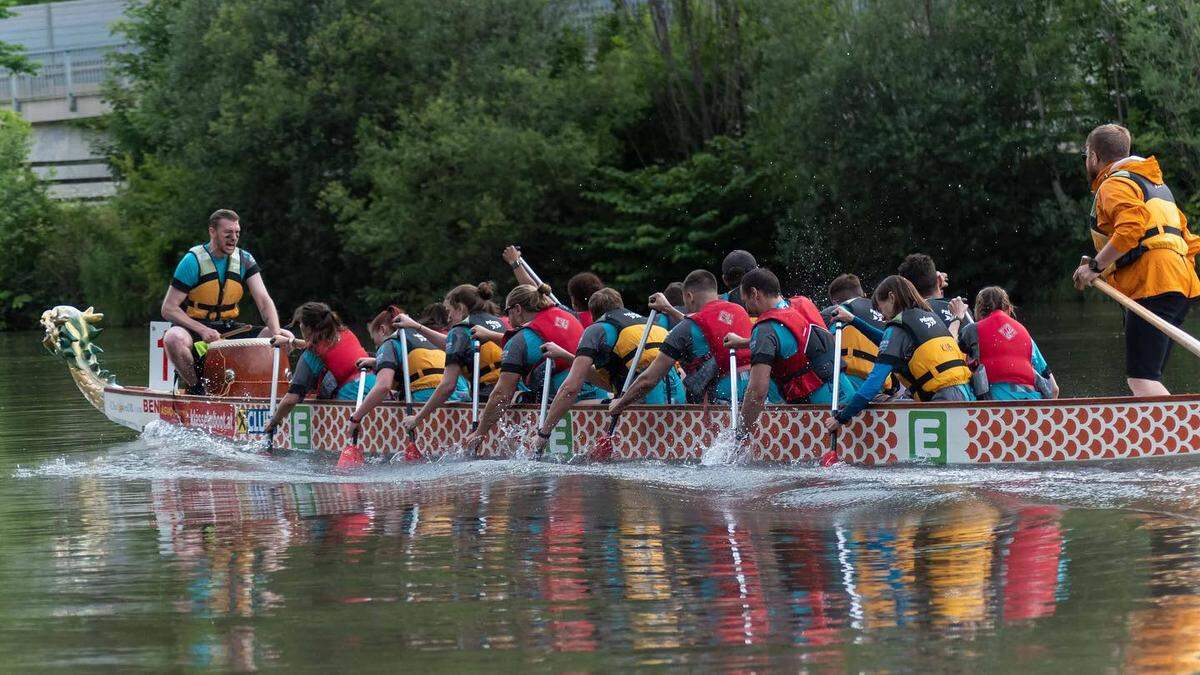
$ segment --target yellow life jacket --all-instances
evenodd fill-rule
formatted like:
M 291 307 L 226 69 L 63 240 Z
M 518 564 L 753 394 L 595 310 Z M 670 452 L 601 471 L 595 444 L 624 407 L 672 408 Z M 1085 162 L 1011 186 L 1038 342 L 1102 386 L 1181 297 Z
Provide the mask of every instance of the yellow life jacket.
M 1183 236 L 1183 225 L 1171 191 L 1165 184 L 1156 184 L 1144 176 L 1125 170 L 1118 170 L 1105 179 L 1122 178 L 1134 183 L 1139 189 L 1151 218 L 1137 246 L 1124 254 L 1104 271 L 1106 276 L 1117 268 L 1121 268 L 1133 263 L 1150 249 L 1171 249 L 1183 257 L 1187 255 L 1188 245 Z M 1100 230 L 1097 214 L 1098 189 L 1097 194 L 1093 199 L 1090 231 L 1097 253 L 1106 246 L 1111 237 Z
M 416 331 L 408 330 L 406 335 L 408 351 L 407 357 L 410 387 L 411 392 L 437 387 L 440 383 L 445 370 L 446 358 L 445 351 L 437 348 L 423 335 Z M 401 370 L 393 383 L 393 389 L 402 391 L 404 386 Z M 402 343 L 397 334 L 389 339 L 395 342 L 397 354 L 402 356 Z
M 607 323 L 617 330 L 617 338 L 612 350 L 612 355 L 603 366 L 597 368 L 599 378 L 606 388 L 615 393 L 620 393 L 617 388 L 623 386 L 630 367 L 638 373 L 649 366 L 657 356 L 668 332 L 666 329 L 656 324 L 651 326 L 642 354 L 636 365 L 632 362 L 646 327 L 646 317 L 625 309 L 617 309 L 606 313 L 597 323 Z
M 902 382 L 912 391 L 914 398 L 921 401 L 931 400 L 934 394 L 946 387 L 967 384 L 971 378 L 971 372 L 967 365 L 965 355 L 940 319 L 932 313 L 918 308 L 910 308 L 891 320 L 890 324 L 898 326 L 909 334 L 915 346 L 913 353 L 906 364 L 901 364 L 897 372 Z
M 478 347 L 480 355 L 480 368 L 479 375 L 480 383 L 484 385 L 493 385 L 498 381 L 500 374 L 500 364 L 503 351 L 502 345 L 489 341 L 480 343 Z M 490 330 L 502 333 L 504 332 L 504 326 L 497 316 L 482 312 L 469 314 L 467 321 L 469 326 L 480 325 Z
M 188 316 L 194 319 L 208 321 L 220 321 L 237 318 L 239 314 L 239 303 L 244 293 L 243 268 L 243 258 L 241 250 L 237 249 L 230 255 L 224 281 L 220 279 L 215 262 L 204 245 L 196 245 L 188 251 L 197 258 L 199 268 L 199 276 L 197 284 L 189 291 L 182 306 Z

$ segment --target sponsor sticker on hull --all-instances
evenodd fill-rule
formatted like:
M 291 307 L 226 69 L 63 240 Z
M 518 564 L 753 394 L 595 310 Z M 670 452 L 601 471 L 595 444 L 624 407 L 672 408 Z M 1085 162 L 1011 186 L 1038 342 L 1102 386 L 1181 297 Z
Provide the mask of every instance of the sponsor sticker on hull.
M 210 434 L 226 438 L 233 438 L 236 427 L 236 417 L 234 408 L 231 404 L 187 401 L 173 401 L 159 400 L 155 402 L 158 414 L 161 420 L 189 428 L 198 429 Z

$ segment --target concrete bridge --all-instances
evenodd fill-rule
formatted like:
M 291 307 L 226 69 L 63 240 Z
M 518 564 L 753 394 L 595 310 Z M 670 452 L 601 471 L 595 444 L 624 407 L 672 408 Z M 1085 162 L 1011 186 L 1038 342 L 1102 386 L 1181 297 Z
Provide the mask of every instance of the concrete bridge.
M 0 20 L 0 41 L 21 45 L 38 70 L 34 75 L 14 74 L 0 68 L 0 105 L 17 111 L 33 125 L 34 135 L 29 160 L 34 171 L 48 182 L 51 195 L 60 199 L 104 199 L 115 193 L 116 185 L 105 161 L 95 146 L 104 139 L 88 123 L 110 110 L 102 95 L 103 84 L 112 72 L 106 58 L 111 52 L 125 48 L 121 36 L 112 34 L 111 25 L 123 17 L 124 0 L 71 0 L 71 1 L 12 7 L 12 17 Z

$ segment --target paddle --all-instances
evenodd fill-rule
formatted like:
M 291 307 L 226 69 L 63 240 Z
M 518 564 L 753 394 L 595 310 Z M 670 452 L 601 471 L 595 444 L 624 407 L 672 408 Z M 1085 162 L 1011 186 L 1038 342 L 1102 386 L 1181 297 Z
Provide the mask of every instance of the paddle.
M 840 321 L 833 324 L 835 342 L 834 351 L 833 388 L 831 406 L 831 414 L 836 414 L 838 410 L 842 354 L 842 333 L 843 325 Z M 820 459 L 820 465 L 827 468 L 838 462 L 838 439 L 839 429 L 835 428 L 831 431 L 830 448 Z
M 480 372 L 480 342 L 474 339 L 473 343 L 472 389 L 471 433 L 478 429 L 478 415 Z
M 544 373 L 537 429 L 541 429 L 544 423 L 547 411 L 549 400 L 549 393 L 552 375 L 553 365 L 553 360 L 547 356 L 544 362 L 545 369 Z
M 1200 340 L 1156 315 L 1148 309 L 1117 290 L 1102 279 L 1098 278 L 1092 281 L 1092 285 L 1130 311 L 1157 328 L 1185 349 L 1197 356 L 1200 356 Z M 1082 259 L 1081 264 L 1086 264 L 1090 261 L 1085 255 Z
M 273 420 L 276 409 L 278 388 L 278 374 L 281 347 L 273 346 L 270 394 L 270 403 L 269 407 L 268 420 Z M 273 441 L 275 430 L 273 427 L 266 430 L 267 436 L 267 452 L 273 451 Z
M 534 281 L 536 285 L 540 285 L 543 283 L 540 277 L 536 274 L 532 268 L 525 260 L 523 256 L 518 258 L 518 262 L 523 268 L 529 277 Z M 550 298 L 557 306 L 562 304 L 552 292 L 550 294 Z
M 657 316 L 657 310 L 652 309 L 648 315 L 646 324 L 633 358 L 628 368 L 625 380 L 620 393 L 624 396 L 634 379 L 652 327 Z M 613 451 L 613 436 L 620 419 L 620 414 L 612 416 L 606 435 L 599 439 L 590 454 L 589 458 L 595 461 L 602 461 L 610 458 Z
M 406 329 L 400 328 L 400 333 L 402 352 L 400 359 L 401 361 L 405 400 L 405 415 L 413 415 L 410 377 L 408 359 L 408 346 Z M 422 456 L 415 443 L 415 431 L 410 429 L 407 433 L 407 441 L 404 452 L 404 459 L 409 462 L 421 460 Z
M 361 424 L 361 420 L 352 435 L 351 442 L 341 453 L 337 465 L 339 469 L 355 468 L 361 466 L 364 462 L 364 454 L 358 440 Z M 355 412 L 362 404 L 367 370 L 363 367 L 360 372 L 357 390 Z
M 737 365 L 736 350 L 730 348 L 729 357 L 730 389 L 730 408 L 731 416 L 729 429 L 733 432 L 735 443 L 741 441 L 738 438 L 738 412 L 739 404 L 738 399 L 737 376 Z

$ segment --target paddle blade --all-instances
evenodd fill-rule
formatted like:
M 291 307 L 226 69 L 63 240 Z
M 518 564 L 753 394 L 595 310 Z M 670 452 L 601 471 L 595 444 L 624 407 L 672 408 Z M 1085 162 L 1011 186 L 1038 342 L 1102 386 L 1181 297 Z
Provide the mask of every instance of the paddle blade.
M 404 460 L 407 462 L 414 462 L 422 460 L 422 455 L 416 446 L 415 441 L 409 440 L 405 448 L 404 455 Z
M 364 462 L 364 456 L 362 448 L 356 444 L 350 444 L 341 453 L 337 465 L 337 469 L 349 469 L 361 467 Z
M 589 460 L 594 461 L 608 461 L 611 457 L 613 452 L 614 446 L 613 440 L 611 436 L 604 436 L 597 441 L 588 456 Z
M 828 450 L 820 457 L 820 466 L 827 468 L 832 466 L 838 462 L 839 458 L 837 452 L 833 450 Z

